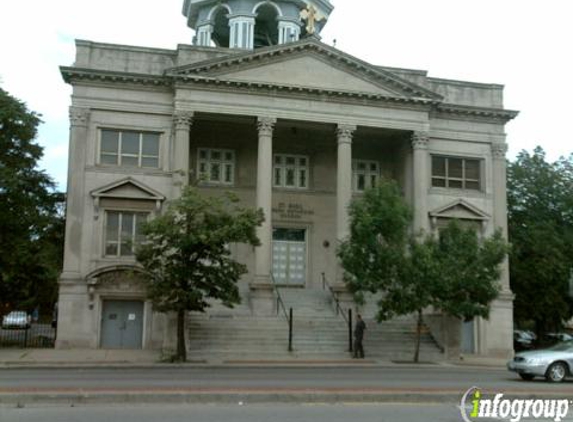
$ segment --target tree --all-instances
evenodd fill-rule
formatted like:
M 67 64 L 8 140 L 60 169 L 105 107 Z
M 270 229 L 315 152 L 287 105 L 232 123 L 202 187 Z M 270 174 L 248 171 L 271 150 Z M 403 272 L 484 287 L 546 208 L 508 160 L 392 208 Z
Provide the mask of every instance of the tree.
M 38 162 L 42 156 L 43 150 L 36 142 L 37 128 L 41 122 L 39 114 L 27 109 L 26 105 L 0 88 L 0 204 L 0 301 L 0 307 L 8 308 L 18 306 L 29 311 L 40 304 L 51 309 L 57 290 L 57 278 L 61 269 L 63 241 L 63 217 L 58 211 L 64 195 L 54 192 L 54 184 L 46 173 L 37 169 Z
M 367 191 L 363 198 L 353 201 L 350 207 L 351 228 L 349 239 L 343 242 L 339 250 L 339 255 L 346 273 L 345 279 L 350 291 L 360 298 L 363 292 L 382 292 L 382 298 L 378 303 L 378 321 L 390 319 L 398 315 L 417 313 L 417 334 L 414 361 L 418 362 L 424 308 L 431 306 L 457 318 L 470 319 L 476 316 L 488 317 L 490 303 L 498 294 L 499 267 L 509 249 L 500 232 L 488 239 L 480 241 L 475 230 L 471 228 L 463 229 L 455 220 L 440 232 L 439 237 L 422 233 L 415 235 L 408 234 L 411 213 L 400 194 L 399 188 L 392 182 L 383 182 L 377 188 Z
M 262 210 L 252 210 L 239 206 L 237 197 L 227 193 L 221 197 L 212 197 L 202 196 L 194 187 L 188 187 L 180 199 L 173 201 L 166 212 L 144 225 L 143 232 L 147 239 L 136 250 L 136 257 L 149 275 L 146 279 L 147 293 L 156 310 L 163 312 L 177 312 L 177 348 L 175 359 L 179 361 L 186 361 L 185 336 L 185 316 L 187 311 L 196 311 L 203 312 L 210 306 L 208 299 L 220 299 L 225 306 L 232 307 L 240 302 L 240 295 L 236 284 L 241 276 L 247 272 L 246 266 L 232 259 L 228 246 L 232 243 L 245 243 L 257 247 L 260 243 L 256 235 L 256 229 L 264 220 Z
M 573 309 L 569 295 L 569 282 L 573 265 L 573 257 L 570 252 L 573 248 L 573 157 L 563 158 L 553 163 L 548 162 L 543 148 L 537 147 L 532 154 L 522 151 L 514 162 L 508 164 L 508 207 L 509 237 L 514 249 L 510 261 L 511 273 L 510 280 L 512 289 L 516 296 L 514 307 L 516 321 L 522 325 L 532 322 L 539 339 L 546 332 L 560 329 L 564 321 L 570 319 L 573 314 Z

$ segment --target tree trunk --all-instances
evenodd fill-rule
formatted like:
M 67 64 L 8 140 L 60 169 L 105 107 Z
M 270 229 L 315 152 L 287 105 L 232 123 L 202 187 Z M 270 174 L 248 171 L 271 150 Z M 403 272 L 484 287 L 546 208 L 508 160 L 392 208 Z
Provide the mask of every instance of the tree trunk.
M 185 310 L 179 309 L 177 314 L 177 345 L 176 360 L 180 362 L 185 362 L 186 360 L 185 332 Z
M 419 358 L 421 341 L 421 334 L 423 322 L 423 316 L 422 311 L 420 308 L 418 311 L 417 327 L 416 332 L 416 345 L 414 357 L 414 363 L 418 363 L 419 362 Z

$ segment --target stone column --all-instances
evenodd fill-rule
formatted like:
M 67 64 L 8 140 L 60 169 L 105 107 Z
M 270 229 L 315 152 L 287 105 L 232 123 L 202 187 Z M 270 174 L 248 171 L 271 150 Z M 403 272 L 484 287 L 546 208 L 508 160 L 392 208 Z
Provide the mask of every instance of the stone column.
M 258 117 L 258 131 L 257 183 L 256 194 L 256 207 L 263 210 L 265 221 L 257 229 L 257 235 L 261 243 L 255 250 L 255 277 L 250 286 L 251 290 L 251 302 L 253 313 L 260 315 L 269 315 L 275 312 L 275 308 L 273 288 L 271 280 L 272 232 L 272 169 L 273 163 L 272 150 L 272 138 L 276 119 L 268 117 Z
M 90 110 L 86 108 L 70 107 L 69 115 L 70 121 L 70 133 L 68 167 L 66 222 L 63 270 L 59 280 L 58 309 L 58 337 L 56 343 L 56 348 L 64 348 L 73 347 L 84 348 L 93 347 L 93 340 L 89 333 L 90 321 L 93 316 L 88 310 L 88 288 L 82 276 L 82 245 L 84 236 L 83 225 L 86 220 L 85 215 L 85 171 L 87 156 L 88 126 Z
M 82 237 L 82 225 L 84 221 L 84 204 L 86 153 L 86 149 L 88 134 L 88 123 L 90 111 L 86 108 L 70 107 L 69 115 L 70 121 L 69 164 L 68 170 L 66 216 L 65 246 L 63 270 L 60 281 L 78 279 L 81 273 Z
M 348 207 L 352 199 L 352 136 L 357 127 L 350 125 L 339 125 L 336 130 L 338 147 L 337 158 L 337 183 L 336 200 L 337 204 L 336 223 L 336 236 L 338 243 L 346 239 L 349 234 L 349 220 Z M 338 264 L 335 287 L 341 296 L 345 292 L 344 283 L 344 269 Z M 345 302 L 351 299 L 348 297 L 340 297 Z
M 491 145 L 492 151 L 493 188 L 494 214 L 494 223 L 495 229 L 500 229 L 506 241 L 508 237 L 507 214 L 507 203 L 506 160 L 507 144 L 503 143 L 495 143 Z M 510 292 L 509 279 L 509 271 L 507 258 L 503 265 L 501 278 L 502 292 Z
M 427 198 L 430 175 L 429 168 L 429 156 L 428 151 L 429 137 L 427 132 L 414 132 L 412 136 L 413 160 L 413 170 L 412 174 L 413 180 L 413 199 L 412 203 L 414 209 L 413 228 L 414 233 L 417 234 L 423 231 L 428 232 L 428 219 Z
M 272 239 L 272 168 L 273 164 L 272 155 L 272 142 L 273 130 L 277 119 L 271 118 L 258 118 L 258 143 L 257 176 L 256 203 L 257 208 L 263 210 L 265 219 L 262 225 L 257 228 L 257 236 L 261 242 L 261 246 L 257 247 L 255 251 L 256 266 L 255 281 L 256 284 L 265 284 L 270 282 Z
M 176 111 L 174 115 L 174 128 L 173 159 L 173 185 L 175 189 L 174 196 L 180 196 L 185 186 L 189 185 L 189 177 L 190 133 L 190 129 L 193 122 L 194 115 L 192 112 Z

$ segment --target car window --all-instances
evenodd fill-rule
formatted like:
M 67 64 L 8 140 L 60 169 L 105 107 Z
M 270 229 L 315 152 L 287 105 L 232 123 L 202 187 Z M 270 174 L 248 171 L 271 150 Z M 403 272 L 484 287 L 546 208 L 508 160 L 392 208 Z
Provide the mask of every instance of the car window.
M 573 351 L 573 342 L 562 342 L 564 343 L 559 343 L 554 346 L 549 348 L 550 350 L 559 351 Z

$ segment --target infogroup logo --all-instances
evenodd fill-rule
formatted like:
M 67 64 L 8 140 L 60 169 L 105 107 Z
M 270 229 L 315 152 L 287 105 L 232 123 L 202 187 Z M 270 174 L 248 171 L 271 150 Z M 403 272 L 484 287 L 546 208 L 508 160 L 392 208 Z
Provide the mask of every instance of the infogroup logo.
M 566 399 L 505 399 L 502 393 L 495 394 L 492 398 L 484 398 L 480 388 L 474 386 L 465 392 L 461 400 L 460 409 L 461 415 L 464 422 L 475 422 L 482 418 L 491 418 L 515 422 L 519 422 L 524 418 L 544 420 L 551 420 L 555 422 L 561 422 L 568 414 L 570 405 L 573 406 L 573 401 Z

